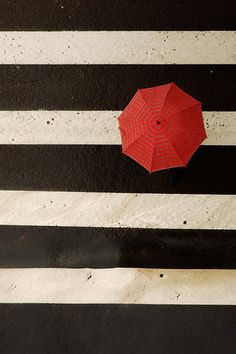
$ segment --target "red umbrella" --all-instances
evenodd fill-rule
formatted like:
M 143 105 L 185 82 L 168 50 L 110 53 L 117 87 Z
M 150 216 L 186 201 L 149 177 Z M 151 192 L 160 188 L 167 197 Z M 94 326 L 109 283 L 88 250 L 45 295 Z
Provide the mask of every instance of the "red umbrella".
M 140 164 L 150 172 L 175 167 L 185 167 L 193 154 L 207 136 L 205 130 L 202 116 L 201 103 L 186 93 L 173 83 L 164 85 L 138 90 L 118 119 L 122 142 L 122 152 L 129 156 Z

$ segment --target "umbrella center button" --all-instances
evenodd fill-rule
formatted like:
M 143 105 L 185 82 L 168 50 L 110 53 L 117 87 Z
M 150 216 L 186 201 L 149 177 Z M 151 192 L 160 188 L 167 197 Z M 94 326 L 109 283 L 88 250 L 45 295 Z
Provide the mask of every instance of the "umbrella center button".
M 151 129 L 155 131 L 160 130 L 163 128 L 164 121 L 159 119 L 160 118 L 156 118 L 151 121 L 150 122 L 152 128 Z

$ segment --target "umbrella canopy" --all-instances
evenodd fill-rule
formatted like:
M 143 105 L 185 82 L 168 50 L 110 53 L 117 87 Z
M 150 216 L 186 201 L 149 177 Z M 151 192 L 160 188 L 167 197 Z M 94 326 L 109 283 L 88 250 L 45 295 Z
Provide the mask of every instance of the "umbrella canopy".
M 185 167 L 193 154 L 206 137 L 206 132 L 204 126 L 202 115 L 201 103 L 186 93 L 173 83 L 170 83 L 165 85 L 142 89 L 138 90 L 118 119 L 122 142 L 122 152 L 136 161 L 150 172 L 177 167 Z

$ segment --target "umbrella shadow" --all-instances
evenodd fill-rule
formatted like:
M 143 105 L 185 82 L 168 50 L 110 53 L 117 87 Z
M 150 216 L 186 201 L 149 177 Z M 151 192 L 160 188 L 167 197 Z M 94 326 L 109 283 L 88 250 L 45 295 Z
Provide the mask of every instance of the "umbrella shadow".
M 176 185 L 179 181 L 180 180 L 181 170 L 177 168 L 172 168 L 167 171 L 167 180 L 169 185 L 172 186 L 176 186 Z

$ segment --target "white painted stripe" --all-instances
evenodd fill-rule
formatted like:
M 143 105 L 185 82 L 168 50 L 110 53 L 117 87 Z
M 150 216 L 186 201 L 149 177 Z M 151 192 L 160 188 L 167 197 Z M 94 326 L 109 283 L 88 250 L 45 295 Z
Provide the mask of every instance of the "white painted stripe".
M 71 192 L 3 191 L 0 191 L 0 224 L 19 225 L 43 225 L 109 227 L 165 228 L 190 229 L 236 229 L 236 195 L 199 195 L 177 194 L 150 194 L 104 193 Z M 183 224 L 186 219 L 187 223 Z
M 117 118 L 121 113 L 121 111 L 0 111 L 0 144 L 101 144 L 105 145 L 108 144 L 115 145 L 121 143 L 118 127 Z M 203 114 L 208 137 L 203 144 L 206 145 L 236 145 L 236 112 L 211 112 L 205 111 Z
M 212 304 L 236 305 L 236 270 L 173 270 L 125 268 L 103 269 L 34 269 L 0 269 L 0 303 L 7 303 L 110 303 L 133 304 L 203 304 L 214 305 Z M 159 277 L 161 273 L 164 277 Z
M 236 31 L 115 31 L 97 31 L 45 32 L 22 32 L 0 32 L 0 64 L 175 64 L 234 64 L 236 61 Z

